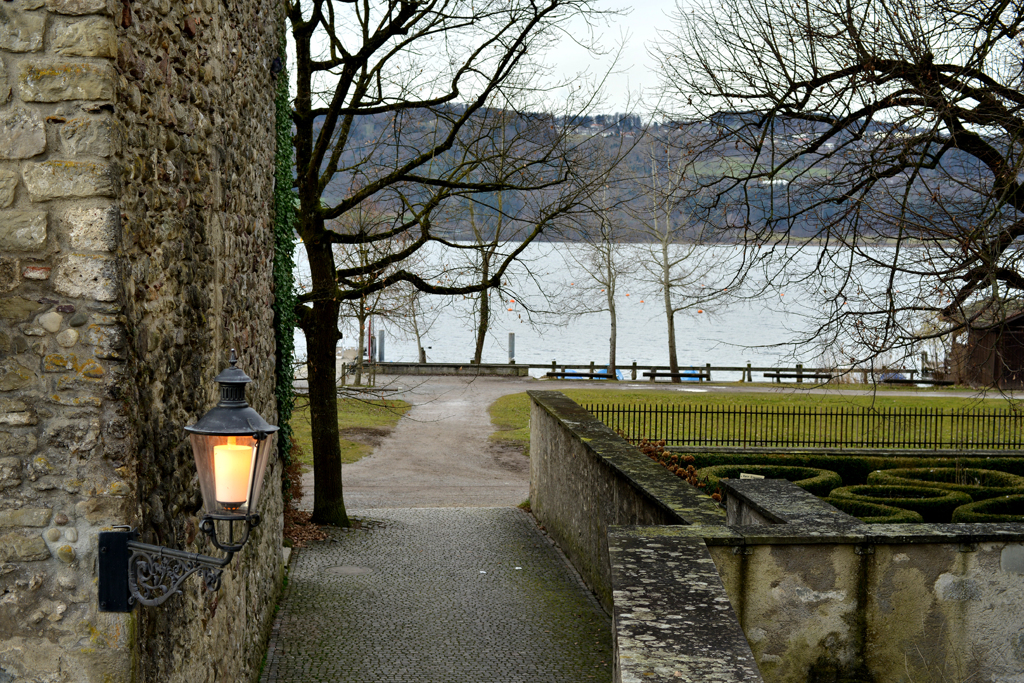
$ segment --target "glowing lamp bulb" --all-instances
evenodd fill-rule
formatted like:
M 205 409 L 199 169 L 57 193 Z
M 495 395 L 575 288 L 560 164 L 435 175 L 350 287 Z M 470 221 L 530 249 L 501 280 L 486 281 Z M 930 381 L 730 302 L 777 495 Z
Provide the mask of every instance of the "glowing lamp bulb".
M 253 450 L 250 446 L 238 445 L 235 437 L 229 437 L 227 444 L 214 446 L 214 467 L 216 498 L 220 505 L 229 510 L 236 510 L 247 502 L 251 471 Z

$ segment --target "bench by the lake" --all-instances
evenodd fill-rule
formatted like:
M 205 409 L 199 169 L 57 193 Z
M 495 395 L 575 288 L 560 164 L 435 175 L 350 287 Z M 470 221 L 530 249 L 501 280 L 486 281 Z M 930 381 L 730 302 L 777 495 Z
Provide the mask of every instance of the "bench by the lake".
M 652 368 L 652 370 L 643 372 L 643 377 L 648 377 L 650 381 L 654 381 L 658 378 L 664 378 L 679 379 L 695 381 L 711 381 L 710 370 L 704 369 L 696 369 L 677 372 L 663 371 L 659 371 Z
M 829 381 L 835 376 L 828 373 L 799 372 L 793 373 L 792 372 L 766 372 L 762 375 L 768 379 L 774 379 L 776 383 L 781 383 L 781 379 L 796 379 L 798 383 L 805 379 L 814 380 Z
M 618 380 L 618 378 L 615 374 L 606 372 L 588 372 L 566 371 L 548 371 L 545 376 L 549 378 L 560 378 L 564 379 L 568 378 L 579 379 L 591 379 Z
M 907 385 L 914 385 L 921 384 L 939 386 L 950 386 L 954 385 L 954 381 L 950 380 L 928 379 L 921 378 L 919 379 L 892 378 L 882 379 L 882 383 L 886 384 Z

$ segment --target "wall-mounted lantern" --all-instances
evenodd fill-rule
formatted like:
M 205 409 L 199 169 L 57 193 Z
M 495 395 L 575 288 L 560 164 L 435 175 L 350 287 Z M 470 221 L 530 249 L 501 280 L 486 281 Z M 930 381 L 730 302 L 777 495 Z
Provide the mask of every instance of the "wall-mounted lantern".
M 128 527 L 99 534 L 99 610 L 106 612 L 128 612 L 136 602 L 149 606 L 159 605 L 181 590 L 181 584 L 193 573 L 200 572 L 207 588 L 212 591 L 219 590 L 222 570 L 248 539 L 252 529 L 260 524 L 260 515 L 256 512 L 270 451 L 271 436 L 279 427 L 268 424 L 245 400 L 245 385 L 252 381 L 242 370 L 235 367 L 237 359 L 232 348 L 229 367 L 215 379 L 220 385 L 220 401 L 194 425 L 185 427 L 193 450 L 205 512 L 199 527 L 226 556 L 221 558 L 187 552 L 139 542 L 137 531 Z

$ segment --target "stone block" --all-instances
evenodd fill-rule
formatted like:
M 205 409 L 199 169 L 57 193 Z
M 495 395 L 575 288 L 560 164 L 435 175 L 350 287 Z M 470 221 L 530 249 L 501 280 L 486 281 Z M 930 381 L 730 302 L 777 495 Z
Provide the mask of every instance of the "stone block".
M 121 327 L 115 326 L 102 326 L 93 324 L 88 327 L 85 334 L 85 342 L 96 347 L 96 354 L 97 358 L 116 359 L 122 358 L 121 349 L 125 347 L 124 333 Z
M 45 15 L 41 13 L 32 13 L 21 11 L 17 11 L 9 7 L 0 6 L 0 49 L 19 53 L 40 51 L 43 46 L 43 37 L 45 29 Z
M 10 357 L 0 360 L 0 391 L 14 391 L 28 387 L 35 383 L 36 379 L 36 375 L 30 368 L 26 367 L 13 358 Z
M 101 301 L 116 301 L 118 292 L 118 286 L 116 274 L 116 262 L 110 258 L 77 254 L 72 254 L 62 259 L 54 277 L 54 286 L 57 292 L 72 297 L 86 297 Z
M 117 48 L 114 27 L 110 19 L 95 17 L 85 19 L 64 25 L 56 32 L 52 48 L 59 54 L 66 56 L 76 56 L 110 58 L 117 58 Z
M 17 259 L 0 255 L 0 293 L 7 292 L 17 288 L 20 283 L 19 263 Z
M 115 73 L 112 66 L 80 63 L 67 63 L 53 64 L 22 61 L 19 66 L 19 91 L 22 100 L 28 102 L 54 102 L 74 100 L 112 100 L 114 96 Z
M 17 186 L 18 176 L 15 172 L 0 169 L 0 208 L 7 208 L 14 202 L 15 192 Z
M 17 251 L 33 251 L 45 248 L 47 232 L 47 212 L 34 211 L 6 210 L 0 212 L 0 250 Z
M 17 487 L 21 482 L 22 463 L 17 457 L 0 457 L 0 490 Z M 0 432 L 1 435 L 5 432 Z
M 34 535 L 30 536 L 17 533 L 0 534 L 0 562 L 22 562 L 48 560 L 51 556 L 49 549 L 42 537 Z
M 97 408 L 102 407 L 102 400 L 94 396 L 70 396 L 62 394 L 51 394 L 48 399 L 53 403 L 59 405 L 75 407 L 90 407 Z
M 32 317 L 34 313 L 43 307 L 43 305 L 31 300 L 20 297 L 10 297 L 12 298 L 0 299 L 0 320 L 6 320 L 14 322 L 23 321 Z
M 111 156 L 111 120 L 105 116 L 95 118 L 77 118 L 68 120 L 60 129 L 60 135 L 63 141 L 65 153 L 70 156 L 88 155 L 106 157 Z
M 120 234 L 120 212 L 115 205 L 106 207 L 72 207 L 61 213 L 58 219 L 65 229 L 73 248 L 88 251 L 110 252 L 117 248 Z
M 38 423 L 38 419 L 35 413 L 30 406 L 19 400 L 13 399 L 0 398 L 0 425 L 19 426 L 31 426 Z
M 16 107 L 0 115 L 0 159 L 25 159 L 34 157 L 44 152 L 46 145 L 45 127 L 42 118 L 23 108 Z
M 92 524 L 122 524 L 125 518 L 125 499 L 120 497 L 94 497 L 76 504 L 77 517 L 85 519 Z
M 69 348 L 74 346 L 78 342 L 79 336 L 79 332 L 73 328 L 67 328 L 56 335 L 56 340 L 59 345 L 64 348 Z
M 59 331 L 64 317 L 59 313 L 55 311 L 48 311 L 38 317 L 37 321 L 48 333 L 55 333 Z
M 43 372 L 50 373 L 55 372 L 76 371 L 80 371 L 84 361 L 80 361 L 75 354 L 49 354 L 43 357 Z
M 32 200 L 38 202 L 71 197 L 80 198 L 99 196 L 110 196 L 114 193 L 111 171 L 108 165 L 88 162 L 57 160 L 50 160 L 40 163 L 26 164 L 23 173 L 24 182 Z
M 45 280 L 49 279 L 51 268 L 44 266 L 26 266 L 21 274 L 23 278 L 31 280 Z
M 48 525 L 53 514 L 52 508 L 23 508 L 22 509 L 6 510 L 0 510 L 0 527 L 44 527 Z
M 0 452 L 9 455 L 25 455 L 30 453 L 35 450 L 37 443 L 35 435 L 28 433 L 15 433 L 4 431 L 0 431 Z M 10 459 L 17 461 L 17 458 Z
M 73 15 L 98 14 L 107 14 L 107 9 L 106 0 L 46 0 L 45 4 L 47 9 L 58 14 Z

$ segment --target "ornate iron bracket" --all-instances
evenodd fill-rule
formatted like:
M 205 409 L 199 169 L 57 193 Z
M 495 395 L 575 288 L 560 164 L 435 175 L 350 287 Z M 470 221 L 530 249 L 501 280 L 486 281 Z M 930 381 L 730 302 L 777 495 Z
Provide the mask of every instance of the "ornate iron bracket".
M 129 603 L 136 601 L 145 606 L 158 606 L 175 594 L 181 594 L 181 584 L 192 574 L 199 572 L 208 590 L 217 591 L 220 586 L 223 567 L 229 563 L 233 556 L 231 552 L 224 558 L 216 558 L 195 553 L 190 553 L 129 540 L 127 545 L 131 552 L 128 564 Z
M 158 606 L 174 595 L 182 592 L 181 585 L 192 574 L 199 573 L 209 591 L 219 591 L 223 569 L 232 559 L 235 551 L 247 540 L 251 528 L 260 522 L 257 515 L 255 520 L 249 517 L 219 520 L 228 522 L 245 521 L 246 528 L 241 543 L 235 544 L 232 532 L 226 545 L 217 541 L 215 530 L 215 519 L 204 518 L 200 526 L 213 540 L 216 546 L 227 551 L 226 557 L 220 558 L 148 544 L 137 541 L 138 532 L 127 527 L 116 527 L 116 531 L 99 533 L 99 611 L 104 612 L 128 612 L 138 603 L 147 606 Z

